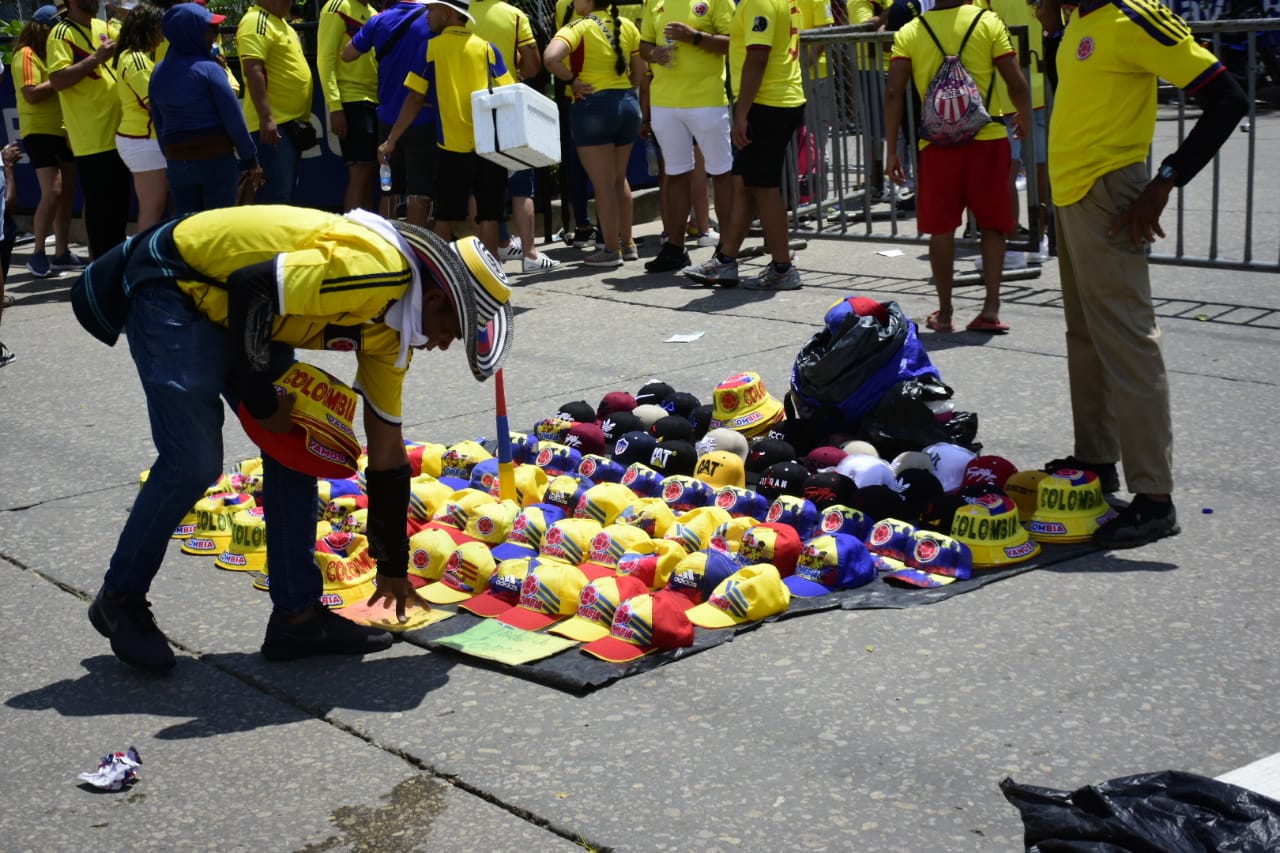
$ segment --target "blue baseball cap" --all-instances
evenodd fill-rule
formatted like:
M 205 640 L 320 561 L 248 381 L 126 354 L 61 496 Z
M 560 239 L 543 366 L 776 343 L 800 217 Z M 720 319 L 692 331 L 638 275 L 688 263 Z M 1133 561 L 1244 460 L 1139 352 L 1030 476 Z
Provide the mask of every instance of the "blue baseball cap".
M 848 534 L 825 534 L 812 539 L 802 547 L 794 574 L 784 578 L 783 582 L 794 595 L 800 597 L 818 597 L 837 590 L 855 588 L 871 582 L 876 576 L 876 570 L 870 554 L 862 541 Z

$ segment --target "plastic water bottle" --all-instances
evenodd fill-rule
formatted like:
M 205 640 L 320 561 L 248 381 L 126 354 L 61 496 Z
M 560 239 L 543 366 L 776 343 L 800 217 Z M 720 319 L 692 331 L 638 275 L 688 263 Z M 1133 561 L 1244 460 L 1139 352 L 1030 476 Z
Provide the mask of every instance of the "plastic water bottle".
M 382 192 L 389 193 L 392 188 L 392 172 L 390 166 L 385 163 L 381 165 L 379 172 L 380 180 L 380 185 Z

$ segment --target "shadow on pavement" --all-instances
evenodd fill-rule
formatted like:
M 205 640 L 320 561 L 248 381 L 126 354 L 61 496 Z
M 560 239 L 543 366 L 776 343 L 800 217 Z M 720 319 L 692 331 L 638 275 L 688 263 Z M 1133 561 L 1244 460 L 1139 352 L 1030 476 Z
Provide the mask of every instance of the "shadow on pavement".
M 428 692 L 444 686 L 454 662 L 443 656 L 408 656 L 369 658 L 327 656 L 272 666 L 255 653 L 206 654 L 200 660 L 179 655 L 177 669 L 169 677 L 155 677 L 134 671 L 107 654 L 82 659 L 81 664 L 88 673 L 10 697 L 4 704 L 10 708 L 33 711 L 52 710 L 65 717 L 102 717 L 116 715 L 168 716 L 187 719 L 156 732 L 155 737 L 167 740 L 200 738 L 290 724 L 324 716 L 336 709 L 387 712 L 407 711 L 418 707 Z M 242 685 L 223 679 L 210 679 L 206 664 L 271 695 L 247 698 Z
M 1118 556 L 1113 553 L 1094 553 L 1085 559 L 1074 560 L 1046 567 L 1045 571 L 1064 573 L 1079 573 L 1166 572 L 1180 569 L 1178 565 L 1160 561 L 1147 561 Z

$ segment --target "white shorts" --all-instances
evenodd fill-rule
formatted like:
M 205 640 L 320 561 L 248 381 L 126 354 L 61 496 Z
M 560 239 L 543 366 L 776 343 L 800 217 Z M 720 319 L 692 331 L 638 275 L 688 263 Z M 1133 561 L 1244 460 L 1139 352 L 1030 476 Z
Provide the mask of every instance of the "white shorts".
M 714 176 L 726 174 L 731 171 L 733 162 L 730 134 L 730 119 L 728 106 L 678 108 L 680 107 L 651 107 L 651 128 L 662 150 L 666 173 L 670 175 L 682 175 L 692 171 L 695 164 L 693 145 L 695 141 L 702 152 L 708 174 Z
M 157 140 L 153 138 L 142 139 L 116 134 L 116 148 L 121 158 L 131 173 L 147 172 L 166 169 L 167 163 Z

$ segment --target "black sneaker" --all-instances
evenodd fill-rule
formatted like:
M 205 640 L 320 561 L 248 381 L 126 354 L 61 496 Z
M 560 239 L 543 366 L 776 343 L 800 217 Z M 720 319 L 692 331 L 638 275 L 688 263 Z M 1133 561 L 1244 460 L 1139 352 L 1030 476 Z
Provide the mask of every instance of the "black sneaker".
M 1061 469 L 1074 469 L 1090 471 L 1097 475 L 1103 493 L 1113 493 L 1120 490 L 1120 482 L 1118 472 L 1115 463 L 1093 463 L 1084 461 L 1072 456 L 1052 460 L 1041 469 L 1051 474 Z
M 644 268 L 648 273 L 673 272 L 691 266 L 691 260 L 688 252 L 682 247 L 665 241 L 657 256 L 645 263 Z
M 1144 495 L 1137 495 L 1128 507 L 1119 511 L 1116 517 L 1093 534 L 1092 542 L 1104 548 L 1117 549 L 1138 547 L 1180 533 L 1175 510 L 1172 502 L 1157 502 Z
M 309 617 L 299 623 L 290 623 L 287 617 L 274 610 L 270 617 L 261 651 L 264 657 L 275 662 L 292 660 L 319 654 L 365 654 L 384 650 L 392 644 L 394 637 L 387 631 L 359 625 L 332 612 L 325 606 L 317 604 Z
M 176 661 L 167 639 L 157 626 L 146 599 L 124 599 L 106 595 L 101 590 L 88 610 L 90 622 L 98 632 L 109 639 L 111 648 L 116 657 L 125 663 L 150 673 L 164 673 L 173 669 Z

